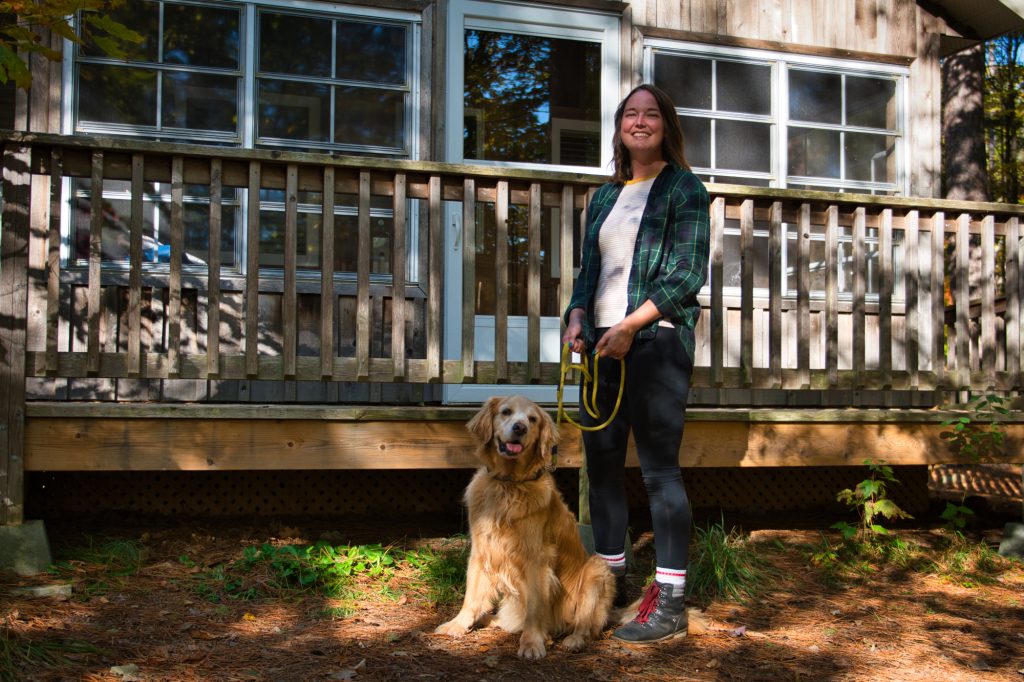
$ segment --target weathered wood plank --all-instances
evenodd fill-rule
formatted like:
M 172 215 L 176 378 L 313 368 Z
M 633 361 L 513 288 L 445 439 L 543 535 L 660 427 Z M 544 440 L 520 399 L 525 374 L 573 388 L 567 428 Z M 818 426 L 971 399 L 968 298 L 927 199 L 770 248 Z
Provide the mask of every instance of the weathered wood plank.
M 929 349 L 931 369 L 941 380 L 945 380 L 946 368 L 945 356 L 944 289 L 944 251 L 945 217 L 944 213 L 940 211 L 933 214 L 931 224 L 929 293 L 931 298 L 931 344 Z
M 809 204 L 802 204 L 800 212 L 800 218 L 797 225 L 797 367 L 802 378 L 801 385 L 805 386 L 809 385 L 810 359 L 810 234 L 811 230 L 810 219 L 810 208 Z
M 955 335 L 955 354 L 959 388 L 969 388 L 970 357 L 970 326 L 969 313 L 970 303 L 969 280 L 970 242 L 970 215 L 965 213 L 958 217 L 956 225 L 956 240 L 953 296 L 956 310 Z
M 565 184 L 562 188 L 562 201 L 559 214 L 560 218 L 559 245 L 559 315 L 561 319 L 561 328 L 564 332 L 564 313 L 570 302 L 573 289 L 573 212 L 574 201 L 573 190 L 571 185 Z
M 920 274 L 920 267 L 918 254 L 919 242 L 919 213 L 915 210 L 908 213 L 905 219 L 904 244 L 904 269 L 905 309 L 904 342 L 907 371 L 911 377 L 911 385 L 916 386 L 918 381 L 920 338 L 920 320 L 923 316 L 920 312 L 919 280 Z
M 426 353 L 428 379 L 433 382 L 439 381 L 441 373 L 441 327 L 443 280 L 443 256 L 444 230 L 441 201 L 441 181 L 439 176 L 432 176 L 429 183 L 428 214 L 428 271 L 427 326 Z
M 0 319 L 5 320 L 0 329 L 0 381 L 0 469 L 0 525 L 17 525 L 24 521 L 25 417 L 26 338 L 28 310 L 28 256 L 30 232 L 30 213 L 31 178 L 29 171 L 30 149 L 8 144 L 3 148 L 2 225 L 0 232 Z
M 461 324 L 462 341 L 461 348 L 462 376 L 470 380 L 474 375 L 475 323 L 476 300 L 475 293 L 476 271 L 475 265 L 476 247 L 475 231 L 476 219 L 476 203 L 475 182 L 474 178 L 466 177 L 464 181 L 464 188 L 462 222 L 460 233 L 463 247 L 462 252 L 462 302 L 463 306 Z
M 893 367 L 892 321 L 893 307 L 892 303 L 894 284 L 892 246 L 893 242 L 892 225 L 892 210 L 887 208 L 882 211 L 878 245 L 879 283 L 879 359 L 878 366 L 883 382 L 891 382 Z
M 541 186 L 537 183 L 532 183 L 530 190 L 531 201 L 529 205 L 528 226 L 528 251 L 527 308 L 528 317 L 527 346 L 528 379 L 531 384 L 539 379 L 541 294 L 540 288 L 541 278 L 541 247 L 542 243 L 541 224 Z
M 768 257 L 769 279 L 769 369 L 778 377 L 775 387 L 781 387 L 782 355 L 782 308 L 781 303 L 783 287 L 782 265 L 784 240 L 781 202 L 772 202 L 769 223 L 769 250 Z
M 56 370 L 58 343 L 58 333 L 60 321 L 60 260 L 62 200 L 63 191 L 62 172 L 62 150 L 56 148 L 51 151 L 50 198 L 50 219 L 47 246 L 47 257 L 46 262 L 47 276 L 46 335 L 47 370 L 51 372 Z
M 711 384 L 716 387 L 722 385 L 722 377 L 725 347 L 724 324 L 725 313 L 724 300 L 724 246 L 725 198 L 717 197 L 712 200 L 710 209 L 711 247 L 711 264 L 710 341 L 711 355 L 710 364 Z
M 865 302 L 867 286 L 866 249 L 865 240 L 866 236 L 865 215 L 865 207 L 858 207 L 854 210 L 853 243 L 853 282 L 852 345 L 852 364 L 854 372 L 864 372 L 865 366 L 866 337 L 865 332 Z
M 283 344 L 282 353 L 284 360 L 284 378 L 289 379 L 294 376 L 297 350 L 297 310 L 296 275 L 298 235 L 298 167 L 294 164 L 288 164 L 286 172 L 285 205 L 285 230 L 283 247 L 284 275 L 282 302 L 282 336 Z
M 838 341 L 839 337 L 838 308 L 838 250 L 839 238 L 838 215 L 838 205 L 828 205 L 825 227 L 825 253 L 826 275 L 825 306 L 826 350 L 826 367 L 829 378 L 828 382 L 830 386 L 834 386 L 838 383 L 839 367 Z
M 1021 313 L 1022 289 L 1024 289 L 1024 245 L 1021 241 L 1019 220 L 1015 217 L 1007 219 L 1005 250 L 1005 288 L 1007 303 L 1005 322 L 1006 332 L 1006 362 L 1007 372 L 1012 378 L 1012 382 L 1019 387 L 1021 379 L 1021 362 L 1022 358 L 1021 345 L 1022 338 L 1021 329 L 1022 320 Z
M 222 163 L 220 159 L 215 158 L 210 161 L 210 181 L 209 185 L 210 201 L 208 238 L 207 297 L 206 313 L 207 317 L 207 376 L 214 379 L 219 374 L 221 306 L 221 290 L 220 283 L 222 238 L 221 240 L 223 206 Z
M 502 382 L 507 381 L 508 321 L 508 242 L 509 234 L 508 229 L 509 189 L 507 181 L 498 181 L 497 186 L 497 193 L 495 205 L 495 248 L 494 252 L 495 280 L 494 348 L 494 358 L 497 371 L 498 380 Z
M 748 199 L 743 201 L 741 208 L 740 237 L 741 279 L 741 339 L 740 364 L 744 374 L 743 385 L 750 385 L 753 366 L 753 348 L 754 344 L 753 325 L 753 289 L 755 265 L 753 228 L 754 224 L 753 210 L 754 202 Z
M 175 155 L 172 159 L 171 203 L 170 212 L 170 252 L 168 300 L 167 335 L 165 344 L 171 376 L 177 376 L 181 349 L 182 323 L 182 265 L 184 258 L 184 213 L 183 158 Z
M 982 231 L 981 239 L 982 253 L 982 268 L 981 289 L 982 303 L 980 335 L 981 355 L 981 370 L 990 377 L 991 387 L 995 385 L 996 363 L 996 324 L 995 301 L 995 248 L 994 217 L 986 214 L 981 221 Z
M 253 160 L 249 165 L 247 200 L 246 253 L 246 272 L 244 305 L 243 309 L 246 374 L 250 377 L 258 376 L 260 367 L 258 314 L 259 306 L 259 281 L 260 195 L 262 168 L 259 161 Z
M 325 167 L 323 171 L 323 182 L 324 188 L 321 198 L 321 251 L 322 257 L 320 275 L 320 343 L 321 375 L 326 378 L 331 376 L 334 355 L 335 299 L 334 293 L 335 229 L 335 168 Z
M 103 189 L 103 179 L 104 151 L 97 150 L 92 152 L 92 170 L 90 190 L 90 218 L 88 264 L 87 315 L 87 342 L 88 366 L 92 372 L 98 371 L 100 347 L 100 304 L 102 257 Z
M 394 178 L 392 256 L 392 279 L 391 354 L 394 366 L 394 375 L 397 380 L 402 380 L 405 375 L 406 352 L 405 343 L 406 309 L 405 289 L 406 284 L 407 224 L 406 175 L 398 172 Z
M 371 208 L 370 199 L 371 192 L 370 183 L 370 172 L 362 171 L 359 175 L 358 215 L 357 282 L 356 337 L 357 381 L 366 381 L 369 375 L 371 351 L 370 347 L 371 337 L 370 332 L 371 318 L 369 285 L 371 262 L 371 246 L 372 242 L 370 212 Z

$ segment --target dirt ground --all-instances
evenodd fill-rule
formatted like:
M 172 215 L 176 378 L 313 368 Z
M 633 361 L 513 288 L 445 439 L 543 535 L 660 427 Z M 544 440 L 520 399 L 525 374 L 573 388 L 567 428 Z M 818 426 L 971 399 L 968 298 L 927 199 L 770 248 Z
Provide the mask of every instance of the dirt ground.
M 460 519 L 351 520 L 206 524 L 144 520 L 47 524 L 56 559 L 66 550 L 113 537 L 136 541 L 144 550 L 141 569 L 132 575 L 112 576 L 110 568 L 76 560 L 63 575 L 0 579 L 0 653 L 17 642 L 61 646 L 56 665 L 31 664 L 5 668 L 0 654 L 0 680 L 228 680 L 641 680 L 655 682 L 674 680 L 928 680 L 1024 680 L 1024 564 L 1000 560 L 989 581 L 952 580 L 939 574 L 885 567 L 867 574 L 836 579 L 808 559 L 833 520 L 802 517 L 797 525 L 780 516 L 755 523 L 739 519 L 773 576 L 765 592 L 746 603 L 695 604 L 690 636 L 653 646 L 629 648 L 605 635 L 582 653 L 569 653 L 554 644 L 543 661 L 529 662 L 516 658 L 517 637 L 494 629 L 477 630 L 458 640 L 432 634 L 433 628 L 454 614 L 458 604 L 436 605 L 406 569 L 397 569 L 385 596 L 369 588 L 350 616 L 330 617 L 331 600 L 292 591 L 285 598 L 211 601 L 197 588 L 212 569 L 238 559 L 244 546 L 309 544 L 323 538 L 338 544 L 380 543 L 405 548 L 438 546 L 463 530 Z M 967 537 L 994 547 L 999 541 L 1005 520 L 1020 520 L 1018 503 L 1015 519 L 1012 507 L 981 515 Z M 925 546 L 945 542 L 933 517 L 899 530 L 899 537 Z M 11 596 L 11 588 L 42 584 L 71 585 L 72 596 L 33 598 Z M 651 535 L 642 531 L 633 539 L 637 566 L 651 562 Z M 68 648 L 75 642 L 89 642 L 98 651 L 75 653 Z

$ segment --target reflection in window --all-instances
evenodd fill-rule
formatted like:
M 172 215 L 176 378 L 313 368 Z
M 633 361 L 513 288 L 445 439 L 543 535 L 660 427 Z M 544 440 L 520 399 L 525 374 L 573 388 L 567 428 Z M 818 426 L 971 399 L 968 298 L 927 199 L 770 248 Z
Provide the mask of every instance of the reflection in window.
M 465 33 L 464 159 L 595 166 L 600 165 L 600 99 L 601 47 L 600 43 L 467 29 Z

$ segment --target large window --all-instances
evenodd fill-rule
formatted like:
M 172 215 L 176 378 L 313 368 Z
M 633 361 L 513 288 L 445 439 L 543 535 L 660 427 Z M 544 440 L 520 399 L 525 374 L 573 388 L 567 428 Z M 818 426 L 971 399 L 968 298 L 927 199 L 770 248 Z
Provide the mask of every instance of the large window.
M 256 148 L 273 146 L 415 159 L 418 17 L 410 13 L 309 2 L 183 2 L 167 0 L 129 0 L 112 11 L 111 17 L 143 34 L 144 42 L 131 46 L 125 59 L 113 59 L 88 41 L 79 47 L 66 46 L 76 56 L 66 64 L 65 132 L 112 135 Z M 129 193 L 124 183 L 104 182 L 103 258 L 112 264 L 127 263 Z M 145 199 L 145 257 L 154 268 L 168 260 L 170 186 L 148 182 Z M 260 192 L 260 266 L 270 272 L 284 264 L 284 202 L 280 192 Z M 206 186 L 185 187 L 186 265 L 202 267 L 207 257 L 209 199 Z M 222 265 L 241 270 L 246 246 L 243 225 L 249 198 L 244 190 L 225 189 L 222 244 Z M 302 269 L 331 269 L 320 259 L 320 194 L 304 192 L 300 198 L 297 264 Z M 339 196 L 336 220 L 335 273 L 354 271 L 353 232 L 357 214 L 355 196 Z M 76 209 L 68 227 L 71 260 L 84 263 L 88 241 L 89 181 L 72 182 L 68 192 Z M 390 275 L 391 206 L 375 201 L 372 212 L 375 275 Z M 409 253 L 409 268 L 415 261 L 415 253 Z
M 885 194 L 903 194 L 908 177 L 904 141 L 905 126 L 903 101 L 907 69 L 902 67 L 743 49 L 731 49 L 651 40 L 645 44 L 645 79 L 663 88 L 673 98 L 685 133 L 687 158 L 696 171 L 707 180 L 752 185 Z

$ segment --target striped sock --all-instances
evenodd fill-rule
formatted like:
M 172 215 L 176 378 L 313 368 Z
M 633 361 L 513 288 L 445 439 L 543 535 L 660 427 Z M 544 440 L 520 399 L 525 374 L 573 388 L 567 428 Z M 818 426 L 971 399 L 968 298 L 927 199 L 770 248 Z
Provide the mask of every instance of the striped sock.
M 656 570 L 655 580 L 660 583 L 664 584 L 685 586 L 686 580 L 686 569 L 677 569 L 665 568 L 658 566 Z
M 613 574 L 617 575 L 624 574 L 626 565 L 625 554 L 622 553 L 611 555 L 596 553 L 599 557 L 603 559 L 611 570 Z

